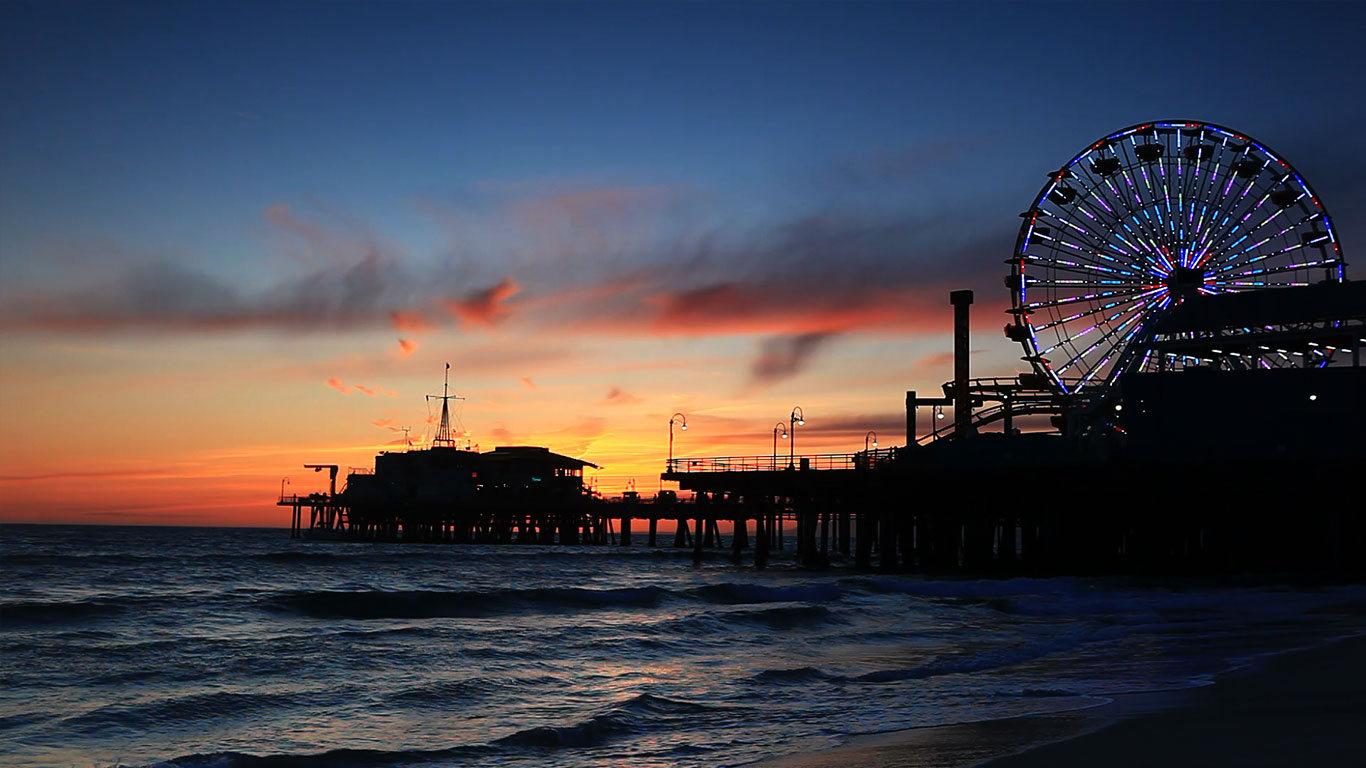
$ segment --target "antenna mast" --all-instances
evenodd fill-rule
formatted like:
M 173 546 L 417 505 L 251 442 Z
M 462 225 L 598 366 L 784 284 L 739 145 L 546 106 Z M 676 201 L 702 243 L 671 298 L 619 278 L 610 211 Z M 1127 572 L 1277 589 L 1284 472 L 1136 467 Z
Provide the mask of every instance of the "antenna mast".
M 430 395 L 426 396 L 428 401 L 439 399 L 442 403 L 441 417 L 437 432 L 432 442 L 432 447 L 457 447 L 456 439 L 452 436 L 450 424 L 449 405 L 449 400 L 464 400 L 461 396 L 449 394 L 449 379 L 450 363 L 445 364 L 445 381 L 443 385 L 443 392 L 442 396 Z

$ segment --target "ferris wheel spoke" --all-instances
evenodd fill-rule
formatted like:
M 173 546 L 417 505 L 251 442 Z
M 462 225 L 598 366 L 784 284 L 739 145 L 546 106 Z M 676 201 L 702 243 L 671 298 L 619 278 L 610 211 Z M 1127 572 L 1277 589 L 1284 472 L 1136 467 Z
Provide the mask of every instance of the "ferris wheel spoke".
M 1107 303 L 1095 308 L 1059 317 L 1055 320 L 1034 326 L 1036 330 L 1045 330 L 1077 320 L 1089 317 L 1121 306 L 1143 301 L 1143 298 L 1135 297 L 1126 300 Z
M 1226 271 L 1236 267 L 1230 267 L 1219 273 L 1212 275 L 1216 282 L 1235 278 L 1281 274 L 1298 271 L 1335 266 L 1341 263 L 1341 259 L 1322 259 L 1288 263 L 1280 266 L 1266 267 L 1229 274 Z M 1288 252 L 1292 248 L 1287 248 L 1278 253 Z M 1294 246 L 1293 248 L 1298 248 L 1304 246 Z
M 1138 279 L 1145 277 L 1127 269 L 1112 267 L 1094 262 L 1086 259 L 1075 261 L 1031 254 L 1022 257 L 1026 263 L 1050 269 L 1076 274 L 1093 275 L 1097 273 Z
M 1137 288 L 1129 290 L 1120 290 L 1080 295 L 1025 305 L 1025 309 L 1030 310 L 1068 305 L 1081 302 L 1107 299 L 1135 294 L 1144 295 L 1166 289 L 1160 286 L 1141 291 Z
M 1040 355 L 1050 353 L 1060 347 L 1070 345 L 1075 349 L 1076 343 L 1096 330 L 1111 326 L 1119 318 L 1128 315 L 1135 317 L 1139 315 L 1145 310 L 1145 306 L 1138 306 L 1121 309 L 1113 313 L 1108 317 L 1097 320 L 1088 326 L 1064 337 L 1060 335 L 1059 343 L 1040 351 Z M 1100 340 L 1103 344 L 1104 336 Z M 1127 325 L 1127 320 L 1122 324 Z
M 1312 245 L 1303 239 L 1299 239 L 1287 245 L 1278 248 L 1271 243 L 1278 239 L 1284 242 L 1287 235 L 1309 221 L 1307 218 L 1297 223 L 1293 223 L 1238 250 L 1231 250 L 1204 267 L 1207 273 L 1218 274 L 1228 270 L 1248 265 L 1289 253 Z M 1232 244 L 1230 248 L 1238 248 L 1245 240 L 1241 238 Z M 1249 233 L 1248 237 L 1255 236 Z
M 1232 219 L 1214 242 L 1212 247 L 1217 249 L 1228 238 L 1241 233 L 1240 239 L 1253 236 L 1264 226 L 1286 209 L 1276 210 L 1257 223 L 1248 228 L 1247 224 L 1270 199 L 1272 192 L 1289 177 L 1288 173 L 1278 179 L 1272 180 L 1264 187 L 1259 190 L 1254 202 L 1245 209 L 1240 211 L 1241 215 Z M 1229 248 L 1236 248 L 1236 244 L 1230 244 Z
M 1056 369 L 1057 375 L 1062 375 L 1074 365 L 1084 360 L 1085 357 L 1101 347 L 1104 343 L 1112 338 L 1140 316 L 1148 308 L 1146 304 L 1134 309 L 1128 319 L 1103 334 L 1084 350 L 1071 358 L 1061 367 Z

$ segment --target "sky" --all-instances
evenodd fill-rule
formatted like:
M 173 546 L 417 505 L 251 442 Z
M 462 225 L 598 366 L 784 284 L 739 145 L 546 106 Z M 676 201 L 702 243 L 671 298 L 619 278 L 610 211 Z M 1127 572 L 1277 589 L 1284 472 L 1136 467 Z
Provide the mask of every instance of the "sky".
M 1350 4 L 1209 4 L 321 3 L 10 3 L 0 4 L 0 521 L 284 526 L 277 493 L 326 487 L 304 462 L 370 467 L 374 454 L 429 435 L 445 362 L 450 362 L 461 427 L 480 448 L 535 443 L 603 465 L 594 482 L 605 492 L 658 489 L 671 413 L 685 413 L 690 430 L 676 433 L 675 455 L 768 455 L 775 425 L 799 405 L 808 417 L 796 435 L 798 453 L 860 451 L 870 429 L 883 447 L 905 443 L 903 392 L 937 390 L 951 375 L 949 289 L 974 288 L 973 375 L 1011 375 L 1025 364 L 1001 332 L 1009 299 L 1002 281 L 1022 212 L 1051 172 L 1099 136 L 1149 119 L 1186 118 L 1221 123 L 1254 136 L 1294 163 L 1334 214 L 1352 277 L 1353 246 L 1366 238 L 1361 38 L 1366 12 Z

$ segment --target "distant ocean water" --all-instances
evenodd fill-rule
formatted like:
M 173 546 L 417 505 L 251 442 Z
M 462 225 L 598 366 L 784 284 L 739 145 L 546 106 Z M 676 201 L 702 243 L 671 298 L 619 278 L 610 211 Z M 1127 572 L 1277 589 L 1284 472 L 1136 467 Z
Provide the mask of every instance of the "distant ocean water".
M 909 575 L 796 571 L 782 557 L 765 573 L 734 565 L 722 554 L 694 569 L 687 550 L 302 543 L 277 530 L 3 526 L 0 532 L 0 764 L 15 766 L 170 765 L 184 766 L 387 765 L 713 766 L 742 764 L 788 751 L 832 746 L 852 734 L 1085 707 L 1116 693 L 1192 686 L 1242 660 L 1366 630 L 1366 589 L 1354 586 L 1301 589 L 1086 579 L 932 580 Z

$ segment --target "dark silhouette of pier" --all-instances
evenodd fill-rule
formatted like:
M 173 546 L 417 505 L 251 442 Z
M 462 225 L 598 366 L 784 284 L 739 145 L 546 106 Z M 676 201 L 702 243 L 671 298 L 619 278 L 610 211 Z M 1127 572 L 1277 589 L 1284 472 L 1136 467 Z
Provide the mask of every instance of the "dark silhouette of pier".
M 1321 199 L 1287 163 L 1244 134 L 1197 120 L 1138 124 L 1096 141 L 1053 174 L 1025 213 L 1005 284 L 1013 299 L 1004 335 L 1022 346 L 1030 370 L 1013 377 L 972 378 L 969 330 L 973 291 L 952 291 L 954 376 L 935 396 L 907 391 L 905 444 L 844 454 L 780 455 L 774 426 L 774 451 L 760 456 L 674 457 L 674 423 L 687 427 L 683 413 L 670 418 L 670 451 L 660 478 L 691 494 L 601 500 L 582 487 L 582 461 L 530 447 L 483 455 L 440 444 L 421 452 L 380 455 L 375 474 L 352 473 L 343 492 L 280 498 L 294 513 L 293 535 L 396 540 L 637 546 L 636 524 L 646 525 L 646 545 L 691 548 L 697 560 L 718 549 L 763 568 L 775 551 L 790 550 L 804 568 L 847 562 L 855 567 L 945 573 L 1305 573 L 1366 576 L 1366 526 L 1360 473 L 1366 466 L 1366 283 L 1347 281 L 1341 247 Z M 661 520 L 675 528 L 669 543 L 657 536 Z M 784 437 L 805 417 L 795 408 Z M 1022 431 L 1043 419 L 1049 431 Z M 919 429 L 923 409 L 932 427 Z

